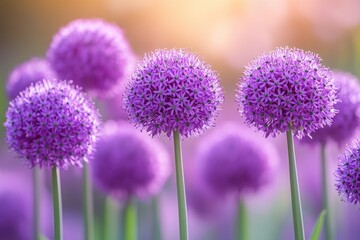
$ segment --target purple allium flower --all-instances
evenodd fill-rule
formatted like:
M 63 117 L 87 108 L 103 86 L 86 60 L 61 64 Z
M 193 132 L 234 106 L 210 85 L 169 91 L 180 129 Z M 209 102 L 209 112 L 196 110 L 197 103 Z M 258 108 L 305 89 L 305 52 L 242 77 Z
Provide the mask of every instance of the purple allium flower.
M 333 119 L 333 123 L 329 126 L 324 127 L 319 129 L 312 134 L 311 135 L 312 139 L 308 137 L 303 138 L 302 140 L 307 143 L 320 143 L 325 144 L 328 140 L 332 139 L 340 145 L 348 141 L 352 137 L 359 126 L 360 122 L 360 89 L 359 80 L 354 76 L 352 74 L 339 71 L 334 71 L 335 86 L 338 88 L 338 96 L 340 101 L 334 105 L 335 109 L 340 110 Z
M 14 99 L 19 93 L 24 90 L 33 83 L 40 81 L 44 79 L 51 79 L 55 77 L 55 75 L 51 69 L 47 61 L 43 59 L 37 58 L 33 58 L 21 64 L 14 69 L 12 71 L 9 77 L 6 85 L 6 89 L 7 95 L 10 100 Z
M 123 94 L 124 90 L 120 89 L 118 93 L 113 96 L 107 98 L 99 99 L 99 105 L 100 103 L 99 109 L 102 110 L 101 114 L 105 120 L 128 120 L 128 116 L 127 112 L 123 109 L 121 105 L 123 98 Z
M 173 130 L 178 130 L 181 135 L 186 137 L 199 134 L 213 124 L 220 105 L 223 101 L 223 94 L 219 85 L 219 81 L 217 73 L 211 70 L 210 66 L 201 61 L 198 56 L 183 49 L 174 49 L 168 50 L 158 50 L 150 54 L 145 56 L 133 74 L 124 96 L 125 109 L 129 115 L 130 120 L 134 123 L 149 132 L 154 136 L 163 132 L 170 136 Z
M 168 176 L 170 172 L 169 162 L 168 156 L 163 147 L 153 139 L 140 133 L 126 122 L 116 122 L 110 121 L 105 124 L 95 152 L 94 159 L 91 163 L 92 171 L 95 182 L 99 187 L 109 194 L 120 199 L 125 199 L 132 196 L 145 197 L 152 194 L 156 194 L 160 189 Z
M 298 176 L 299 184 L 302 190 L 302 202 L 306 208 L 311 209 L 312 213 L 319 214 L 323 208 L 322 185 L 322 179 L 321 170 L 320 147 L 319 145 L 314 146 L 299 144 L 296 148 L 296 156 L 298 172 Z M 332 162 L 330 156 L 334 155 L 329 153 L 329 157 L 327 162 L 330 166 L 327 167 L 331 168 Z M 286 153 L 285 145 L 283 151 Z M 328 180 L 331 176 L 327 174 Z M 287 172 L 289 170 L 286 168 Z
M 80 86 L 94 94 L 101 96 L 106 95 L 115 91 L 123 80 L 128 77 L 129 73 L 133 66 L 135 58 L 129 45 L 123 34 L 122 30 L 117 26 L 99 19 L 80 19 L 72 22 L 61 29 L 54 37 L 48 51 L 47 55 L 50 63 L 61 79 L 73 80 L 75 84 Z
M 342 200 L 355 204 L 359 203 L 360 199 L 360 142 L 357 140 L 351 144 L 343 154 L 339 156 L 338 166 L 335 172 L 336 182 L 335 186 Z
M 64 167 L 70 164 L 82 166 L 82 161 L 87 161 L 88 156 L 93 152 L 98 131 L 99 119 L 98 113 L 93 104 L 84 93 L 81 92 L 79 87 L 73 86 L 69 82 L 65 82 L 52 80 L 44 80 L 32 85 L 18 95 L 19 96 L 10 102 L 6 115 L 6 138 L 9 148 L 13 150 L 17 153 L 18 157 L 24 160 L 28 166 L 33 167 L 37 165 L 40 167 Z
M 0 172 L 0 239 L 7 240 L 33 240 L 33 229 L 34 225 L 33 218 L 33 201 L 31 183 L 27 177 L 25 179 L 24 174 L 19 174 L 4 172 Z M 41 199 L 41 210 L 40 214 L 41 226 L 41 230 L 43 234 L 51 234 L 52 228 L 50 202 L 49 195 L 43 192 Z
M 274 137 L 280 133 L 288 131 L 290 125 L 295 134 L 300 138 L 305 135 L 308 135 L 319 128 L 329 125 L 336 112 L 334 105 L 337 101 L 335 87 L 333 83 L 333 79 L 332 72 L 321 64 L 321 60 L 318 56 L 311 52 L 307 52 L 294 48 L 279 48 L 268 54 L 262 55 L 255 59 L 251 64 L 247 66 L 237 90 L 237 102 L 240 107 L 240 112 L 244 115 L 246 123 L 253 126 L 265 133 L 266 137 L 270 135 Z
M 213 191 L 220 194 L 233 193 L 246 194 L 250 192 L 254 192 L 270 182 L 273 178 L 274 168 L 277 161 L 277 154 L 273 148 L 261 138 L 255 136 L 245 130 L 234 124 L 228 124 L 215 130 L 211 136 L 210 136 L 201 143 L 198 157 L 200 173 L 204 180 Z
M 188 204 L 191 209 L 199 216 L 203 218 L 208 218 L 215 217 L 219 216 L 219 212 L 224 210 L 224 202 L 209 187 L 198 174 L 195 176 L 187 177 L 186 182 L 189 183 L 186 190 L 187 190 L 186 195 Z

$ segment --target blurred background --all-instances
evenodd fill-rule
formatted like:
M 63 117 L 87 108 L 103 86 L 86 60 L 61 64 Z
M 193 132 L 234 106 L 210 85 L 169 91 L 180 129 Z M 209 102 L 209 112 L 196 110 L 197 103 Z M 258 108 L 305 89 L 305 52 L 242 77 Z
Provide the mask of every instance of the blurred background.
M 75 19 L 82 18 L 101 18 L 117 24 L 123 29 L 135 53 L 140 59 L 147 52 L 160 48 L 187 48 L 201 56 L 218 71 L 226 94 L 226 99 L 217 124 L 227 121 L 236 121 L 243 124 L 234 104 L 235 95 L 234 90 L 245 65 L 260 53 L 264 53 L 280 46 L 296 47 L 318 53 L 328 67 L 345 70 L 360 77 L 360 0 L 190 0 L 82 0 L 74 1 L 70 0 L 54 1 L 42 0 L 24 1 L 0 0 L 0 123 L 4 122 L 8 103 L 5 93 L 4 86 L 11 69 L 34 56 L 44 57 L 53 35 L 64 25 Z M 250 239 L 292 239 L 291 230 L 292 226 L 288 180 L 285 140 L 281 137 L 267 140 L 277 147 L 280 159 L 278 173 L 272 185 L 265 191 L 250 197 L 248 201 L 250 208 Z M 297 146 L 300 177 L 300 187 L 303 194 L 305 219 L 308 223 L 310 230 L 319 212 L 320 181 L 319 150 L 305 146 Z M 223 208 L 221 217 L 215 221 L 190 211 L 190 235 L 195 239 L 232 239 L 234 207 L 230 204 Z M 65 226 L 65 231 L 74 227 L 78 237 L 69 239 L 81 239 L 81 196 L 76 196 L 80 185 L 79 173 L 70 170 L 63 173 L 65 217 L 69 219 Z M 340 201 L 335 190 L 331 188 L 331 200 L 333 206 L 338 239 L 358 239 L 357 226 L 351 226 L 351 222 L 360 221 L 360 214 L 355 207 L 348 206 Z M 172 178 L 161 196 L 161 215 L 163 219 L 164 239 L 177 239 L 177 216 Z M 4 140 L 4 126 L 0 124 L 0 171 L 5 170 L 23 169 L 22 163 L 16 160 L 7 150 Z M 149 229 L 146 219 L 151 217 L 147 207 L 151 204 L 145 201 L 139 205 L 141 231 L 139 239 L 151 239 L 147 233 Z M 197 141 L 206 138 L 206 134 L 200 138 L 184 142 L 185 169 L 191 169 Z M 332 173 L 335 167 L 337 155 L 344 149 L 335 145 L 328 148 L 328 153 L 331 170 L 329 177 L 333 187 L 334 177 Z M 167 145 L 172 155 L 171 142 L 164 138 L 163 142 Z M 214 225 L 218 230 L 218 238 L 212 232 Z M 97 193 L 96 201 L 101 203 L 101 193 Z M 96 212 L 101 217 L 101 209 Z

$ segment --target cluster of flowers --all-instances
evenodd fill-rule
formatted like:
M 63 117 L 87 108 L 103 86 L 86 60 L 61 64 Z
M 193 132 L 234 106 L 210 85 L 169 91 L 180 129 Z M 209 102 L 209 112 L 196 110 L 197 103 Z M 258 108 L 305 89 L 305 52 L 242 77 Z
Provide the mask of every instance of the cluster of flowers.
M 163 133 L 170 137 L 177 130 L 182 137 L 198 136 L 213 125 L 224 98 L 217 73 L 198 56 L 184 49 L 158 50 L 148 55 L 134 68 L 135 57 L 121 30 L 115 25 L 99 20 L 77 20 L 64 27 L 53 39 L 47 54 L 47 60 L 33 59 L 15 69 L 8 79 L 7 92 L 10 101 L 5 123 L 7 144 L 30 167 L 60 168 L 78 165 L 91 160 L 91 167 L 96 184 L 108 194 L 119 199 L 126 199 L 132 196 L 140 197 L 157 194 L 170 173 L 168 155 L 160 144 L 124 122 L 107 122 L 101 126 L 99 114 L 90 97 L 107 98 L 125 88 L 123 100 L 117 102 L 118 109 L 122 105 L 132 124 L 153 136 Z M 236 100 L 246 123 L 264 132 L 265 136 L 274 136 L 292 130 L 296 136 L 307 142 L 318 142 L 323 144 L 331 139 L 341 144 L 351 138 L 359 125 L 360 88 L 355 77 L 346 73 L 332 71 L 322 65 L 321 60 L 316 54 L 286 47 L 260 56 L 247 66 L 236 91 Z M 249 138 L 245 131 L 236 125 L 230 125 L 215 132 L 199 148 L 199 173 L 206 184 L 215 192 L 222 194 L 232 192 L 241 195 L 258 190 L 271 180 L 276 159 L 259 139 Z M 340 158 L 336 176 L 337 180 L 336 187 L 342 197 L 352 203 L 360 202 L 360 146 L 358 141 Z

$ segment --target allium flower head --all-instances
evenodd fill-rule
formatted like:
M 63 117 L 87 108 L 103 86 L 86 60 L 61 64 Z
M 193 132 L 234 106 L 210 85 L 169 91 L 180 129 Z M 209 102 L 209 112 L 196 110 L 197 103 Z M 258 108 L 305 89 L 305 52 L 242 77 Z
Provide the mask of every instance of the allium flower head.
M 6 89 L 7 95 L 10 100 L 14 99 L 19 93 L 24 90 L 33 83 L 40 81 L 44 79 L 51 79 L 55 77 L 54 73 L 51 69 L 47 61 L 43 59 L 37 58 L 33 58 L 21 64 L 12 70 L 11 74 L 10 74 L 6 84 Z
M 122 107 L 122 103 L 124 90 L 122 87 L 119 92 L 113 96 L 107 98 L 99 99 L 101 101 L 98 101 L 99 105 L 99 109 L 102 110 L 101 114 L 105 120 L 128 120 L 128 115 L 126 111 Z
M 343 201 L 347 201 L 350 203 L 356 204 L 360 202 L 360 142 L 357 140 L 352 143 L 347 149 L 345 153 L 339 156 L 338 167 L 335 172 L 336 182 L 335 186 L 340 196 Z
M 6 138 L 9 148 L 15 151 L 19 157 L 24 160 L 28 166 L 33 167 L 37 165 L 40 167 L 63 167 L 69 165 L 82 165 L 82 160 L 87 161 L 87 157 L 93 152 L 98 130 L 99 120 L 99 116 L 93 104 L 84 93 L 81 92 L 79 87 L 72 86 L 70 82 L 66 82 L 51 80 L 44 80 L 32 85 L 24 91 L 20 93 L 18 97 L 11 101 L 7 110 L 5 126 L 6 130 Z
M 80 86 L 94 94 L 100 96 L 106 95 L 116 90 L 123 79 L 127 78 L 130 70 L 134 61 L 134 56 L 127 41 L 124 36 L 122 30 L 114 24 L 109 23 L 99 19 L 80 19 L 72 22 L 61 29 L 54 37 L 47 53 L 48 58 L 51 65 L 61 79 L 73 80 L 75 84 Z
M 223 95 L 219 83 L 218 75 L 206 64 L 202 61 L 194 54 L 182 49 L 174 49 L 170 50 L 158 50 L 153 53 L 146 55 L 134 72 L 125 92 L 124 98 L 125 108 L 132 122 L 154 135 L 159 134 L 163 132 L 170 136 L 173 130 L 177 130 L 185 137 L 202 133 L 206 129 L 213 124 L 220 105 L 223 101 Z
M 213 191 L 223 195 L 230 193 L 246 194 L 250 192 L 255 192 L 272 180 L 275 166 L 277 162 L 277 154 L 273 148 L 261 138 L 256 138 L 241 128 L 234 124 L 228 124 L 223 127 L 216 129 L 211 136 L 203 141 L 199 148 L 198 163 L 199 171 L 203 179 Z
M 210 219 L 214 217 L 218 217 L 221 212 L 223 212 L 225 205 L 222 198 L 219 197 L 208 185 L 204 180 L 199 171 L 201 169 L 196 166 L 197 162 L 192 160 L 190 165 L 185 165 L 185 169 L 186 175 L 185 182 L 187 183 L 186 188 L 186 197 L 188 206 L 198 217 Z M 184 155 L 184 160 L 186 157 Z
M 247 124 L 251 125 L 264 132 L 266 136 L 272 135 L 274 137 L 280 133 L 288 131 L 290 124 L 295 134 L 300 138 L 305 135 L 308 135 L 319 128 L 329 125 L 336 112 L 334 105 L 337 101 L 335 88 L 333 82 L 332 72 L 321 64 L 321 59 L 313 53 L 293 48 L 280 48 L 268 54 L 262 55 L 255 59 L 252 63 L 247 66 L 237 90 L 237 102 L 240 107 L 240 111 L 244 116 Z
M 169 175 L 170 171 L 168 155 L 160 144 L 153 139 L 140 133 L 126 122 L 116 122 L 110 121 L 104 124 L 103 130 L 91 165 L 94 178 L 96 184 L 107 193 L 116 198 L 125 199 L 132 196 L 141 197 L 145 197 L 158 192 Z
M 319 129 L 312 134 L 311 135 L 312 139 L 308 137 L 303 138 L 303 141 L 310 143 L 325 143 L 331 139 L 338 143 L 340 145 L 348 141 L 354 134 L 360 124 L 360 89 L 359 80 L 354 76 L 352 74 L 339 71 L 334 71 L 335 86 L 338 88 L 338 96 L 340 101 L 334 105 L 334 108 L 338 110 L 338 112 L 333 119 L 333 123 L 329 126 L 324 127 Z

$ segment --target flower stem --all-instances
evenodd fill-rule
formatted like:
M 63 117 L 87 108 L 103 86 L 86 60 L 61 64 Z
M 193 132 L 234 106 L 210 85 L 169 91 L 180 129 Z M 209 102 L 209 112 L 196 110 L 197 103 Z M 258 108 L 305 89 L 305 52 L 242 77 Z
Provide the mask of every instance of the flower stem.
M 294 145 L 293 140 L 293 136 L 291 126 L 289 126 L 289 129 L 286 134 L 287 134 L 288 155 L 289 161 L 290 184 L 291 192 L 292 207 L 293 219 L 295 238 L 297 240 L 304 240 L 304 232 L 302 212 L 300 197 L 300 193 L 298 183 L 298 181 L 296 163 Z
M 93 202 L 92 191 L 91 182 L 88 163 L 84 163 L 83 174 L 83 213 L 85 234 L 85 239 L 90 240 L 94 240 L 94 223 Z
M 34 238 L 35 240 L 39 240 L 41 239 L 40 226 L 40 200 L 41 196 L 40 187 L 40 170 L 36 165 L 33 170 L 33 198 L 34 224 Z
M 52 187 L 53 201 L 54 221 L 54 240 L 62 240 L 62 208 L 61 189 L 61 185 L 60 180 L 59 169 L 53 166 L 52 171 Z
M 160 240 L 162 239 L 161 234 L 161 228 L 159 216 L 159 210 L 158 205 L 159 199 L 156 195 L 152 200 L 152 236 L 153 234 L 152 239 L 155 240 Z
M 137 212 L 135 199 L 129 199 L 125 207 L 124 214 L 124 230 L 123 228 L 124 235 L 123 240 L 136 240 L 137 238 Z
M 117 230 L 119 226 L 118 206 L 116 204 L 110 197 L 106 197 L 104 205 L 104 240 L 109 240 L 118 239 L 118 232 Z
M 237 221 L 237 239 L 240 240 L 248 240 L 248 219 L 246 206 L 244 202 L 244 200 L 240 200 L 238 208 Z
M 355 32 L 353 39 L 353 49 L 351 49 L 353 53 L 354 58 L 353 61 L 354 65 L 353 68 L 360 76 L 360 70 L 357 64 L 360 60 L 360 32 L 359 27 Z
M 325 151 L 326 147 L 325 144 L 321 144 L 321 159 L 322 179 L 322 190 L 323 208 L 328 212 L 325 216 L 325 239 L 327 240 L 331 240 L 333 239 L 332 235 L 330 217 L 329 210 L 330 212 L 329 203 L 328 193 L 327 188 L 328 190 L 327 181 L 327 172 L 326 155 Z
M 180 240 L 187 240 L 188 238 L 188 234 L 187 211 L 185 193 L 185 189 L 183 171 L 182 159 L 181 150 L 180 136 L 179 131 L 175 131 L 173 132 L 174 144 L 175 159 L 176 165 L 176 176 L 177 188 L 178 206 L 179 222 L 180 236 Z

